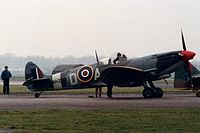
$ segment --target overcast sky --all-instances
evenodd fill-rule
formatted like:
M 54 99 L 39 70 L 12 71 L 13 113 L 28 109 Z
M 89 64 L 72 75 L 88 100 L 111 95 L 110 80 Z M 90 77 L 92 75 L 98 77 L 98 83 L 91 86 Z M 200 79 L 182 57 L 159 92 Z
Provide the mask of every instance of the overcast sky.
M 77 57 L 93 55 L 96 48 L 101 56 L 110 56 L 119 51 L 124 53 L 129 57 L 136 57 L 163 52 L 182 49 L 180 32 L 182 27 L 188 49 L 196 52 L 198 54 L 195 59 L 200 59 L 200 0 L 0 0 L 0 55 L 7 53 L 12 53 L 19 56 L 28 56 L 63 57 L 70 55 Z

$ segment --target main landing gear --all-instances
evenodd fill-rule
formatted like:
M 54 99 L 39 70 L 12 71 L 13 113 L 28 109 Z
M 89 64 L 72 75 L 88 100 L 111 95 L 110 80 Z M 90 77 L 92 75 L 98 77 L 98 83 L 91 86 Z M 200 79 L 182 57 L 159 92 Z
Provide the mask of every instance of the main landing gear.
M 40 96 L 43 92 L 42 90 L 41 92 L 37 93 L 35 93 L 35 98 L 39 98 Z
M 148 88 L 147 83 L 146 81 L 143 83 L 144 89 L 142 93 L 145 99 L 146 98 L 161 98 L 163 95 L 163 90 L 161 88 L 155 87 L 153 83 L 151 82 L 153 81 L 148 81 L 148 82 L 151 87 L 149 87 Z M 112 91 L 113 85 L 107 85 L 107 94 L 108 98 L 112 98 Z
M 192 89 L 193 91 L 194 92 L 195 92 L 197 97 L 200 97 L 200 88 L 198 87 L 194 87 L 194 85 Z
M 160 88 L 155 87 L 153 83 L 151 82 L 153 81 L 148 81 L 148 82 L 151 87 L 148 87 L 146 82 L 143 83 L 144 89 L 142 93 L 145 99 L 146 98 L 161 98 L 163 95 L 163 90 Z

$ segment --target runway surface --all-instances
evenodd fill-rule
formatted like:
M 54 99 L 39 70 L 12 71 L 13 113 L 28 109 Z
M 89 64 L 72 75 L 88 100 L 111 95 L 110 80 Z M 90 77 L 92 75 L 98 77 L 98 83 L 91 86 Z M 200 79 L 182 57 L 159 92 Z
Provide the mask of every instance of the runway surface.
M 89 95 L 75 95 L 51 94 L 44 94 L 39 98 L 35 98 L 34 99 L 33 94 L 21 94 L 1 95 L 0 98 L 0 110 L 31 109 L 31 110 L 38 109 L 124 109 L 147 108 L 193 108 L 200 107 L 200 98 L 196 97 L 194 93 L 186 92 L 188 93 L 182 92 L 178 92 L 174 93 L 166 93 L 163 98 L 155 99 L 157 98 L 151 99 L 144 99 L 141 94 L 115 94 L 114 93 L 113 98 L 107 98 L 104 94 L 102 98 L 88 98 Z

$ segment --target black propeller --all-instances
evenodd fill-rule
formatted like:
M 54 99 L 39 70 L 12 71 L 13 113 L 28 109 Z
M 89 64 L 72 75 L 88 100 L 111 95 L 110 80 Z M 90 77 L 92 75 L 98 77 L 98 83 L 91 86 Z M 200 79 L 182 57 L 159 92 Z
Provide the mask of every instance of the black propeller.
M 186 46 L 183 33 L 181 29 L 182 42 L 184 52 L 185 51 L 187 50 L 186 47 Z
M 189 60 L 185 60 L 184 63 L 184 67 L 186 82 L 186 86 L 187 88 L 191 88 L 192 86 L 192 79 L 190 65 Z M 181 29 L 182 42 L 183 50 L 186 51 L 187 51 L 187 50 L 184 37 L 182 30 Z

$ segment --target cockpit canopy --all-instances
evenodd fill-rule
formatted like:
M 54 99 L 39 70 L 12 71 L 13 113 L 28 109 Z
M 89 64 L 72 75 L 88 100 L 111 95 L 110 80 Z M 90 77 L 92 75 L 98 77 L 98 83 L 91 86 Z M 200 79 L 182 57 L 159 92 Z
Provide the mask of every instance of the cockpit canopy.
M 109 65 L 113 62 L 111 62 L 111 58 L 106 58 L 99 60 L 99 63 L 103 65 Z

